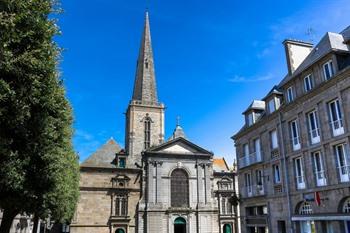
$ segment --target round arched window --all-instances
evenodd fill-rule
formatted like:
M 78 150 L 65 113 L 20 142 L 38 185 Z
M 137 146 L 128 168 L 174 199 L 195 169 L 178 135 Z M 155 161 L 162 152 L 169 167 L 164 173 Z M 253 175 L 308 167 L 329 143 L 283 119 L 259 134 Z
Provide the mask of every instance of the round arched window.
M 124 229 L 120 228 L 118 229 L 117 229 L 115 233 L 125 233 Z
M 350 197 L 349 197 L 344 201 L 343 208 L 343 213 L 350 213 Z
M 231 225 L 229 224 L 225 224 L 223 227 L 223 233 L 232 233 Z
M 171 177 L 171 206 L 174 207 L 188 207 L 189 203 L 189 184 L 187 172 L 182 169 L 176 169 L 172 172 Z
M 299 214 L 303 215 L 312 214 L 313 212 L 311 205 L 309 202 L 303 202 L 300 207 L 299 212 Z

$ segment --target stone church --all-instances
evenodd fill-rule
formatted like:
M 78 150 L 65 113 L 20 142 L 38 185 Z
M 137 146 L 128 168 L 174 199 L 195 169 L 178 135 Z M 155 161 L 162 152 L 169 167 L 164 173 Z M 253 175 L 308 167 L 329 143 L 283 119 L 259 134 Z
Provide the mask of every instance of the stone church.
M 80 198 L 75 216 L 70 225 L 70 232 L 75 233 L 174 233 L 230 233 L 237 232 L 237 209 L 238 199 L 236 195 L 236 173 L 228 166 L 223 158 L 214 158 L 213 153 L 195 144 L 187 139 L 181 126 L 177 124 L 173 133 L 169 139 L 165 139 L 165 105 L 158 101 L 148 13 L 146 11 L 144 27 L 138 59 L 133 94 L 126 113 L 125 148 L 121 148 L 116 141 L 110 139 L 100 148 L 81 164 Z

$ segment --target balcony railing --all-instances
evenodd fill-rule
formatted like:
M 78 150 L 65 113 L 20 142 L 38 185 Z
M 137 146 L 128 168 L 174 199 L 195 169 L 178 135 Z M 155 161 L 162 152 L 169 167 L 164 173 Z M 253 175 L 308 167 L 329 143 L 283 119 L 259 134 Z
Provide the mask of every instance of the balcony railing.
M 242 188 L 243 190 L 243 194 L 242 192 L 243 197 L 247 197 L 260 196 L 265 194 L 264 185 L 252 185 L 250 186 L 246 186 Z
M 333 136 L 337 136 L 343 134 L 344 134 L 343 120 L 341 119 L 337 119 L 339 120 L 332 121 L 330 122 L 333 133 Z
M 325 186 L 327 184 L 326 175 L 325 171 L 323 170 L 319 171 L 315 171 L 316 183 L 317 186 Z
M 251 154 L 248 156 L 244 156 L 239 159 L 239 168 L 241 168 L 257 163 L 262 161 L 262 154 L 260 150 L 259 152 L 255 152 Z
M 349 182 L 350 180 L 350 166 L 346 165 L 344 166 L 342 166 L 338 167 L 340 179 L 341 182 Z
M 300 141 L 300 137 L 298 136 L 296 137 L 294 137 L 291 139 L 292 143 L 292 147 L 294 151 L 297 150 L 299 150 L 301 148 Z
M 311 130 L 310 129 L 309 135 L 310 133 L 311 144 L 315 144 L 320 142 L 320 132 L 318 128 L 315 129 Z
M 299 176 L 297 176 L 295 177 L 296 181 L 296 185 L 297 189 L 304 189 L 305 187 L 305 179 L 303 175 Z

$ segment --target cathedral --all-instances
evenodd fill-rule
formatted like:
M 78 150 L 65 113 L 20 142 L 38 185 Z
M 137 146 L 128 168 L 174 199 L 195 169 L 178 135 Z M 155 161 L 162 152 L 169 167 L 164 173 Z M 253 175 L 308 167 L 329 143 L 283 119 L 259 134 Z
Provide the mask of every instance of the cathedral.
M 236 194 L 236 174 L 233 168 L 228 166 L 224 159 L 214 157 L 213 153 L 195 144 L 188 139 L 179 123 L 175 127 L 174 131 L 169 138 L 165 138 L 165 105 L 158 100 L 148 12 L 146 12 L 144 26 L 137 63 L 135 82 L 131 100 L 127 108 L 125 130 L 125 149 L 112 139 L 108 140 L 104 145 L 80 164 L 80 197 L 75 215 L 70 225 L 70 232 L 75 233 L 207 233 L 238 233 L 237 215 L 238 201 Z

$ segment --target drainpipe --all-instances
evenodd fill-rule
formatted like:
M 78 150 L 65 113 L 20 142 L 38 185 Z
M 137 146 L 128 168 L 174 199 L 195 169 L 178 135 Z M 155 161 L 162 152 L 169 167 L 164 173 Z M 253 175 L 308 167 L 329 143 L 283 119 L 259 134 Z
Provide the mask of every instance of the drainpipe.
M 291 204 L 291 200 L 290 196 L 289 185 L 288 168 L 286 160 L 285 149 L 284 140 L 283 140 L 285 137 L 282 125 L 282 115 L 280 111 L 279 114 L 279 126 L 281 134 L 281 139 L 282 137 L 281 144 L 281 150 L 283 165 L 285 169 L 284 170 L 285 183 L 287 199 L 288 209 L 288 219 L 290 222 L 291 223 L 290 228 L 290 233 L 293 233 L 294 231 L 293 222 L 292 224 L 291 217 L 292 213 Z
M 196 223 L 197 233 L 199 233 L 199 177 L 198 166 L 199 168 L 198 159 L 196 162 L 196 167 L 197 183 L 197 202 L 196 211 L 197 209 L 196 213 L 197 211 L 196 216 Z

